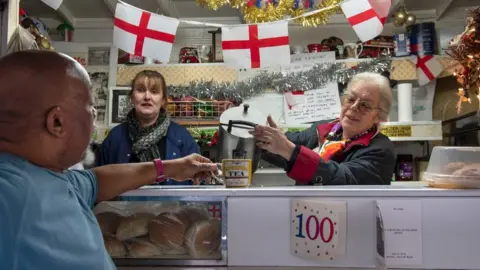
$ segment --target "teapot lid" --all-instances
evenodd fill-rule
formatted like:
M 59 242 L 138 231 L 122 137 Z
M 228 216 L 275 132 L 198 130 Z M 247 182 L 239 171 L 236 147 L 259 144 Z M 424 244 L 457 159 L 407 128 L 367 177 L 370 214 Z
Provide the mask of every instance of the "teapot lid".
M 220 119 L 220 123 L 221 127 L 227 131 L 232 135 L 244 138 L 250 138 L 253 136 L 247 132 L 253 129 L 253 126 L 250 126 L 242 124 L 235 124 L 229 132 L 228 129 L 228 125 L 230 121 L 242 121 L 249 122 L 253 124 L 266 124 L 266 117 L 259 111 L 252 108 L 247 104 L 244 103 L 239 106 L 228 109 L 221 114 Z

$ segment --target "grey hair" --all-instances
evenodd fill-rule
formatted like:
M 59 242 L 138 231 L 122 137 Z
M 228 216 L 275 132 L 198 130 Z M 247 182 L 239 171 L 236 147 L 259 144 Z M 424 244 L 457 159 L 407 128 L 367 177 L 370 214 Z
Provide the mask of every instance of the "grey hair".
M 347 95 L 351 93 L 353 85 L 359 82 L 364 82 L 370 85 L 374 85 L 378 87 L 377 89 L 379 92 L 380 100 L 378 105 L 379 111 L 379 119 L 382 121 L 387 121 L 392 105 L 392 100 L 393 98 L 389 80 L 384 76 L 380 74 L 371 72 L 365 72 L 354 75 L 349 82 L 346 90 L 344 94 Z

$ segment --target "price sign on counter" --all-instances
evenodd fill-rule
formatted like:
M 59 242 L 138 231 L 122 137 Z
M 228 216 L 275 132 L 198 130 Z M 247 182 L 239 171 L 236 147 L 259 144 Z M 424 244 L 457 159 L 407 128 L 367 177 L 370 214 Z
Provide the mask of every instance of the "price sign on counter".
M 307 259 L 320 260 L 318 261 L 332 260 L 336 257 L 345 254 L 346 244 L 346 202 L 338 201 L 306 200 L 292 199 L 291 204 L 291 224 L 290 247 L 291 253 L 296 256 Z
M 411 126 L 383 126 L 380 132 L 388 137 L 411 137 L 412 135 L 412 130 Z

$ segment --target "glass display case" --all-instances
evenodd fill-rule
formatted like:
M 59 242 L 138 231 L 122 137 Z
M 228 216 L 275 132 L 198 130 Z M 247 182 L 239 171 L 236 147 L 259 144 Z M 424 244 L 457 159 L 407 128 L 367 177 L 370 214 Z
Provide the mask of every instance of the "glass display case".
M 116 201 L 102 202 L 95 207 L 94 211 L 103 235 L 106 248 L 113 260 L 117 266 L 190 265 L 217 266 L 226 265 L 226 234 L 226 197 L 192 197 L 134 196 L 119 197 Z

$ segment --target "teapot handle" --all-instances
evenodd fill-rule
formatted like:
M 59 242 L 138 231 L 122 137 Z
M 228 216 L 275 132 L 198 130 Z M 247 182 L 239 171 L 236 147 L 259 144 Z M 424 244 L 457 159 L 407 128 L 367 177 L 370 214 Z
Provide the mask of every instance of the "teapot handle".
M 233 125 L 240 125 L 249 126 L 253 128 L 254 128 L 258 125 L 256 124 L 251 122 L 240 120 L 230 120 L 228 124 L 227 131 L 228 133 L 232 133 L 231 132 Z

